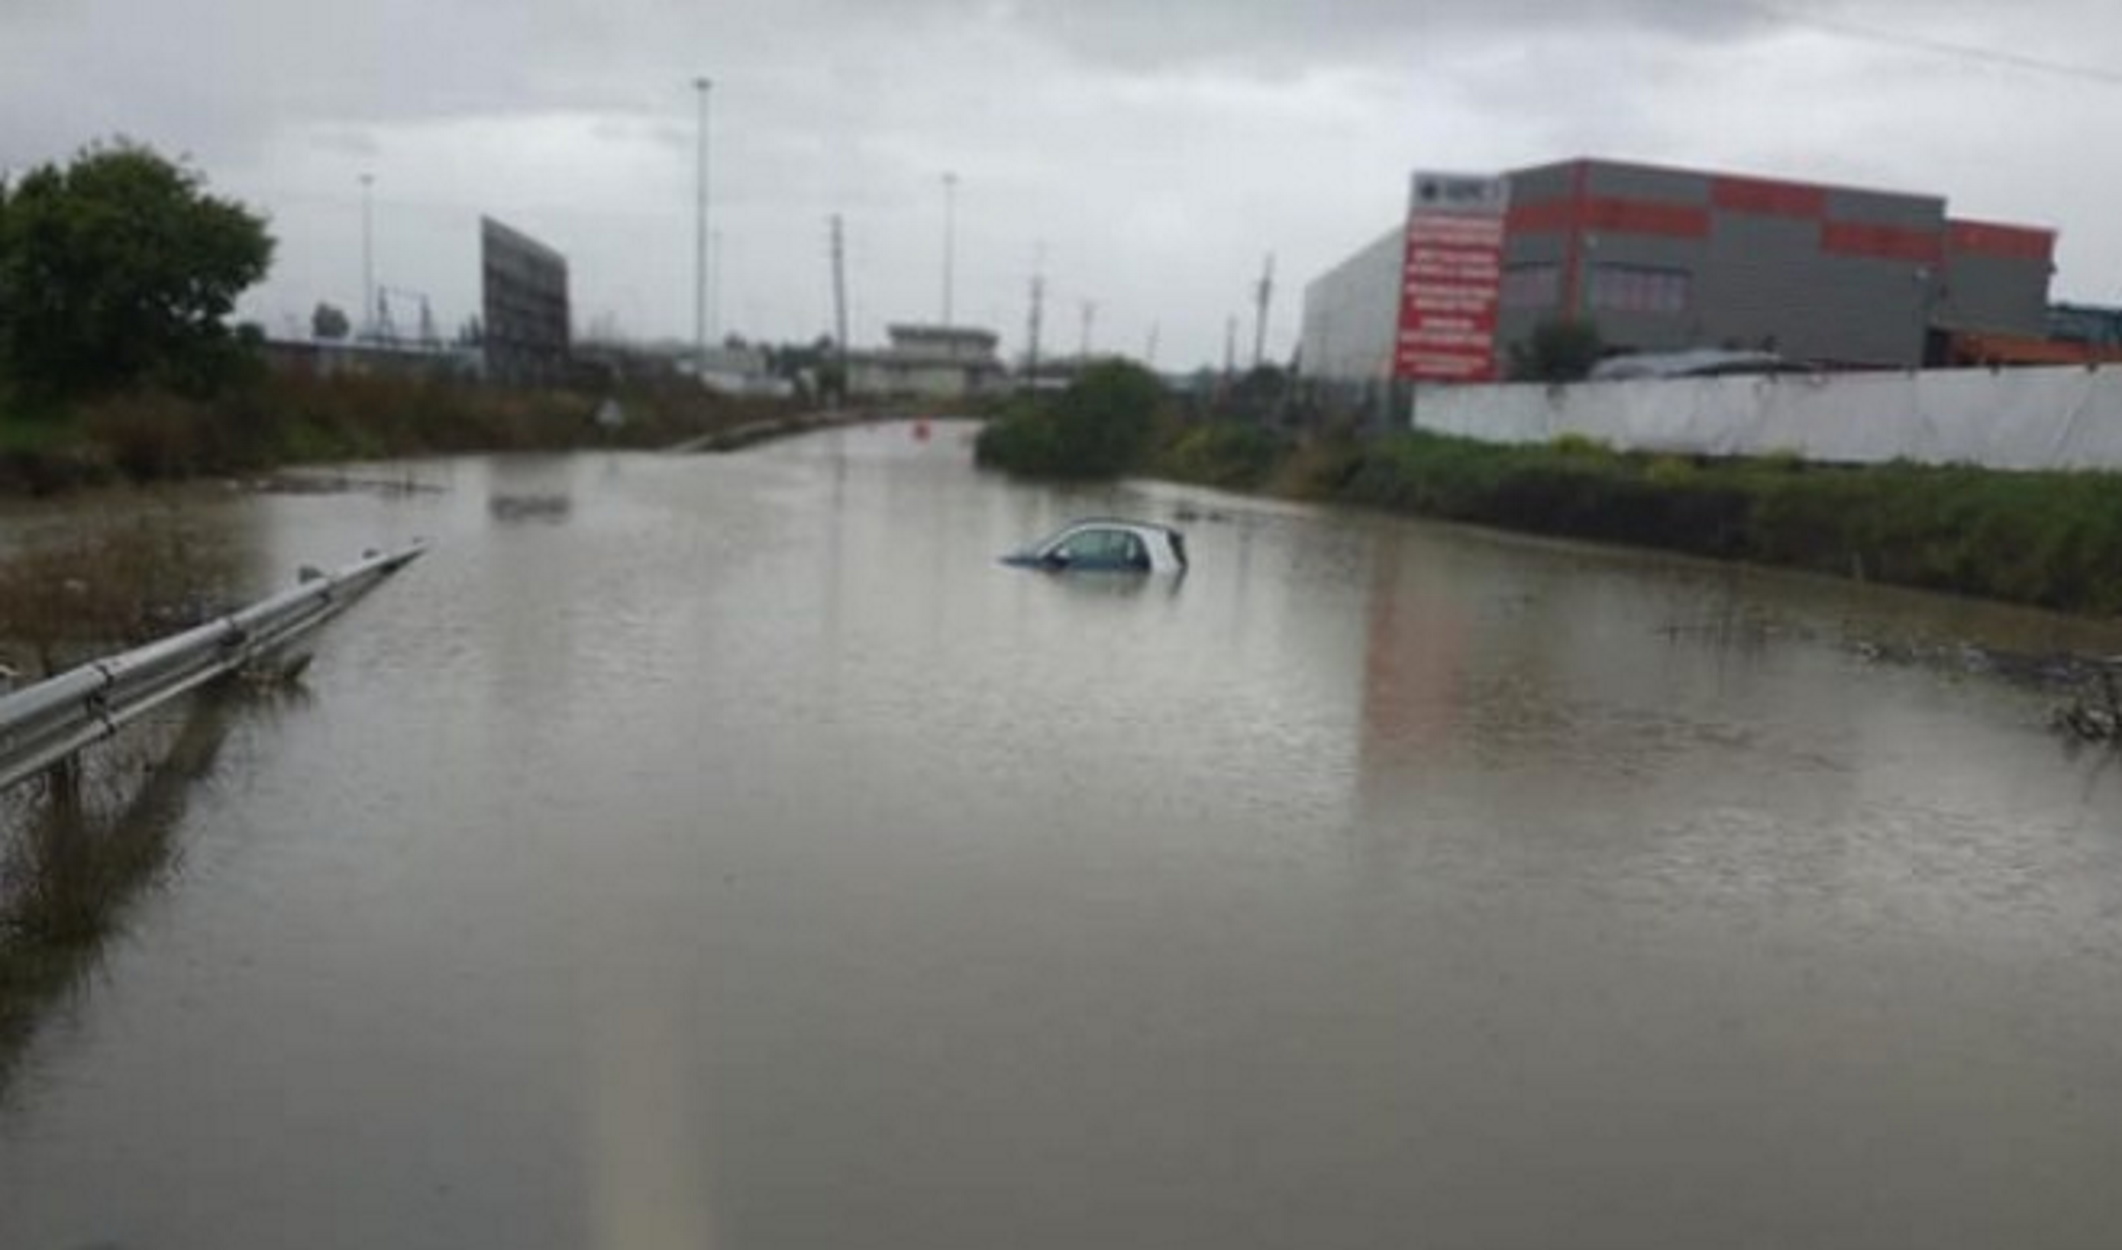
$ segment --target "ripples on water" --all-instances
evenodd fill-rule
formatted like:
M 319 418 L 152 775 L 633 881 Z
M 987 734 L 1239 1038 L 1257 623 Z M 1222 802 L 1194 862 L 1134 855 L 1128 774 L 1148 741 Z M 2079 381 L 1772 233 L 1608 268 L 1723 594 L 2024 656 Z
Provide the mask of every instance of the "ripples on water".
M 251 498 L 214 505 L 261 571 L 427 535 L 435 552 L 338 628 L 309 676 L 314 701 L 247 739 L 185 811 L 178 876 L 140 912 L 76 1006 L 49 1019 L 0 1117 L 0 1244 L 462 1244 L 638 1246 L 2092 1245 L 2122 1222 L 2109 1174 L 2122 1144 L 2122 841 L 2114 769 L 2045 736 L 2041 695 L 1978 673 L 1885 662 L 1859 642 L 2121 651 L 2101 628 L 1930 598 L 1239 499 L 1186 524 L 1196 567 L 1182 582 L 1058 579 L 995 566 L 996 553 L 1087 511 L 1170 517 L 1200 493 L 1149 485 L 1063 494 L 974 475 L 956 426 L 923 444 L 899 427 L 852 430 L 725 457 L 538 457 L 414 466 L 435 491 Z

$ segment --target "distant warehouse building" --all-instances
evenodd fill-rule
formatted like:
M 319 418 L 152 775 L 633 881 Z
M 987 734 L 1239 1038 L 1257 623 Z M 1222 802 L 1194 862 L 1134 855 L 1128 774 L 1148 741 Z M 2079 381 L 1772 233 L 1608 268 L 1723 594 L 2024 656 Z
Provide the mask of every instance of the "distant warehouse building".
M 1764 348 L 1787 357 L 1846 367 L 1912 367 L 1946 355 L 1938 344 L 1955 332 L 2042 335 L 2045 329 L 2055 233 L 2043 228 L 1954 219 L 1943 198 L 1587 159 L 1502 174 L 1508 199 L 1494 324 L 1499 360 L 1544 320 L 1591 319 L 1610 350 L 1661 352 L 1706 347 Z M 1306 286 L 1300 360 L 1307 377 L 1348 387 L 1392 380 L 1406 238 L 1404 222 Z
M 981 328 L 899 324 L 887 326 L 889 346 L 880 350 L 849 353 L 849 393 L 867 398 L 941 400 L 968 398 L 999 391 L 1005 381 L 1005 370 L 996 354 L 998 335 Z

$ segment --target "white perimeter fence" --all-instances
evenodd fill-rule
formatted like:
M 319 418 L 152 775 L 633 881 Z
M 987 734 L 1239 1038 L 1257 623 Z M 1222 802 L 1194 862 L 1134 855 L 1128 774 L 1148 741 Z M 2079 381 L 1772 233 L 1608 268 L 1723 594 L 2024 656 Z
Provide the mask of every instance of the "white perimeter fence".
M 1863 463 L 1901 459 L 1926 463 L 1967 463 L 2002 469 L 2122 469 L 2122 369 L 2069 366 L 1997 370 L 1737 376 L 1592 382 L 1567 385 L 1525 384 L 1424 388 L 1414 398 L 1412 421 L 1422 429 L 1504 443 L 1544 442 L 1568 433 L 1600 440 L 1618 449 L 1722 456 L 1793 453 L 1810 460 Z

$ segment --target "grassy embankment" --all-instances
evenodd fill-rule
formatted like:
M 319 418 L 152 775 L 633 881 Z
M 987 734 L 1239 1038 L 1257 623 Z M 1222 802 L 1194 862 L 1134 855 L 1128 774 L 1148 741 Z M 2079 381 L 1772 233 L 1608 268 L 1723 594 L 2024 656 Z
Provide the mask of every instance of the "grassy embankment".
M 234 717 L 228 698 L 216 691 L 197 697 L 179 725 L 165 726 L 155 758 L 126 757 L 89 774 L 74 789 L 25 794 L 20 790 L 0 799 L 0 876 L 0 1100 L 41 1019 L 68 999 L 99 966 L 109 942 L 123 933 L 136 902 L 164 879 L 178 851 L 172 838 L 194 787 L 207 774 Z
M 602 430 L 592 419 L 600 397 L 580 392 L 515 390 L 436 379 L 272 376 L 202 402 L 155 391 L 131 392 L 33 416 L 0 407 L 0 491 L 42 493 L 78 485 L 259 472 L 288 464 L 481 451 L 554 450 L 595 446 L 656 447 L 790 412 L 786 402 L 729 400 L 682 387 L 638 388 L 618 395 L 628 421 L 617 430 Z
M 170 838 L 195 781 L 206 774 L 239 709 L 269 693 L 249 686 L 204 696 L 142 722 L 120 740 L 78 758 L 74 767 L 0 794 L 0 1096 L 38 1021 L 94 971 L 110 938 L 122 932 L 134 901 L 163 878 L 175 852 Z M 0 551 L 0 661 L 32 680 L 73 664 L 182 628 L 226 607 L 224 555 L 191 539 L 178 517 L 85 517 L 37 544 Z
M 1586 440 L 1565 438 L 1549 445 L 1506 446 L 1413 431 L 1373 441 L 1330 438 L 1291 443 L 1248 425 L 1212 422 L 1165 429 L 1134 467 L 1151 475 L 1227 488 L 1363 506 L 1541 534 L 1644 546 L 1715 558 L 1774 565 L 2097 615 L 2122 613 L 2122 474 L 2107 472 L 2007 472 L 1955 466 L 1810 464 L 1791 457 L 1731 460 L 1620 453 Z

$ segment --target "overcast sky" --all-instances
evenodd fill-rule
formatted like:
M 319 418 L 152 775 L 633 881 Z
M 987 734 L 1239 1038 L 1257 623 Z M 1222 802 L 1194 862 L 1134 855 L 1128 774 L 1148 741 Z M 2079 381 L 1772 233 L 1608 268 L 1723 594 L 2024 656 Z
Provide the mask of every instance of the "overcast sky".
M 274 332 L 303 331 L 315 302 L 361 303 L 361 174 L 373 174 L 375 266 L 384 287 L 427 295 L 446 329 L 477 310 L 477 216 L 493 214 L 568 256 L 578 329 L 611 324 L 628 337 L 692 336 L 697 76 L 710 76 L 710 226 L 720 237 L 715 328 L 752 337 L 808 339 L 831 328 L 827 217 L 845 216 L 854 342 L 878 342 L 886 323 L 942 317 L 946 171 L 957 174 L 955 320 L 995 328 L 1012 354 L 1022 349 L 1034 262 L 1047 274 L 1045 350 L 1076 350 L 1091 301 L 1093 347 L 1142 354 L 1154 329 L 1167 369 L 1222 360 L 1226 318 L 1238 315 L 1249 354 L 1252 287 L 1269 252 L 1278 258 L 1269 354 L 1288 355 L 1305 282 L 1395 221 L 1412 168 L 1493 170 L 1591 154 L 1944 194 L 1956 215 L 2027 221 L 2060 229 L 2058 297 L 2122 300 L 2122 68 L 2122 16 L 2108 0 L 750 0 L 0 0 L 0 169 L 19 170 L 119 133 L 189 157 L 214 187 L 268 213 L 280 245 L 272 278 L 245 305 Z

